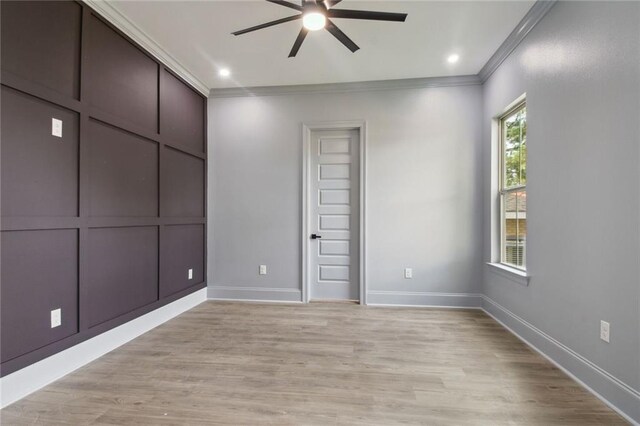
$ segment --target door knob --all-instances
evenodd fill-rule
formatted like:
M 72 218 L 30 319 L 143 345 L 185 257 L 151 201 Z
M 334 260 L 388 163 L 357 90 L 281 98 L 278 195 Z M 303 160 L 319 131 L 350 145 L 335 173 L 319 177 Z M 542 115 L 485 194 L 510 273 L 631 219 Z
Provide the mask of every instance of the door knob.
M 319 235 L 315 234 L 311 234 L 311 239 L 320 239 L 323 238 Z

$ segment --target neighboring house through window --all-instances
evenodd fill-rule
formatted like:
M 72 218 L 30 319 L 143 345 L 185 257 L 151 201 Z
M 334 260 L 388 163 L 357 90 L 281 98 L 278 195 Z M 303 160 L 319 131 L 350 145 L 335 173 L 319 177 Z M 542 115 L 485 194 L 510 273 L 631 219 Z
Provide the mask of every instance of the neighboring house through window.
M 523 100 L 500 118 L 500 150 L 501 156 L 500 165 L 500 182 L 499 191 L 501 210 L 500 240 L 501 244 L 501 263 L 520 269 L 525 270 L 526 266 L 527 209 L 526 175 L 527 151 L 526 136 L 527 130 L 526 105 Z

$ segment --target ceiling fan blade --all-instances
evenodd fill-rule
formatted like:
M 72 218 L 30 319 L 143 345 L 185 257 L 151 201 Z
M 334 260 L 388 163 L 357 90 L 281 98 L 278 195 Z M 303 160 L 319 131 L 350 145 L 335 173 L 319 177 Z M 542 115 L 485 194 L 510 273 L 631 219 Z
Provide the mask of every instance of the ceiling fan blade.
M 291 16 L 284 18 L 276 20 L 252 27 L 237 31 L 232 33 L 234 35 L 239 35 L 254 31 L 287 22 L 299 19 L 302 17 L 302 13 L 297 15 Z
M 343 0 L 323 0 L 323 3 L 325 7 L 325 9 L 329 10 L 330 9 L 334 6 L 342 1 Z
M 279 0 L 265 0 L 267 1 L 276 4 L 286 7 L 294 9 L 300 11 L 302 11 L 302 5 L 298 5 L 287 1 Z
M 352 52 L 359 50 L 359 47 L 344 33 L 337 27 L 334 23 L 327 19 L 325 29 L 331 33 L 335 37 L 343 44 Z
M 327 12 L 327 16 L 333 18 L 361 19 L 364 20 L 374 20 L 387 21 L 404 22 L 407 16 L 407 13 L 393 13 L 387 12 L 365 11 L 359 10 L 337 9 L 332 9 Z
M 296 39 L 292 48 L 289 54 L 289 57 L 295 57 L 299 50 L 305 38 L 308 33 L 307 29 L 303 27 L 300 32 Z

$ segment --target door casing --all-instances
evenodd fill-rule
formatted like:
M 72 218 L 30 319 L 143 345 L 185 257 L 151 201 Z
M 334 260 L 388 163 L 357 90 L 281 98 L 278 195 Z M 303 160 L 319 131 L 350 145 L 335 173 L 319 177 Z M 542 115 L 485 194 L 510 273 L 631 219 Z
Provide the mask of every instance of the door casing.
M 308 303 L 310 298 L 309 257 L 310 232 L 309 225 L 311 208 L 310 207 L 310 193 L 309 189 L 310 179 L 310 156 L 311 132 L 315 130 L 359 130 L 359 160 L 360 164 L 359 177 L 359 239 L 358 243 L 359 255 L 359 302 L 362 306 L 367 304 L 366 267 L 366 173 L 366 131 L 367 123 L 363 120 L 355 120 L 353 121 L 340 121 L 309 123 L 303 123 L 302 134 L 303 148 L 302 189 L 302 303 Z

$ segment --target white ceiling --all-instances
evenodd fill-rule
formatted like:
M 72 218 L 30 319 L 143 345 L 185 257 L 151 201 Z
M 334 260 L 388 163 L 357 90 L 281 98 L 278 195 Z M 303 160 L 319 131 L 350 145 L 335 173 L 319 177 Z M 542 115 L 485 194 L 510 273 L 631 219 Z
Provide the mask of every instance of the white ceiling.
M 310 32 L 295 59 L 287 57 L 301 26 L 301 21 L 294 21 L 235 37 L 230 32 L 295 14 L 295 10 L 263 1 L 145 1 L 135 0 L 110 3 L 121 13 L 210 88 L 244 87 L 345 82 L 476 74 L 533 5 L 534 1 L 375 1 L 345 0 L 335 8 L 344 8 L 409 13 L 405 23 L 335 19 L 334 21 L 361 49 L 353 54 L 326 31 Z M 233 72 L 230 78 L 224 79 L 218 76 L 218 69 L 227 67 Z M 454 65 L 447 63 L 446 58 L 451 53 L 460 54 L 460 61 Z

